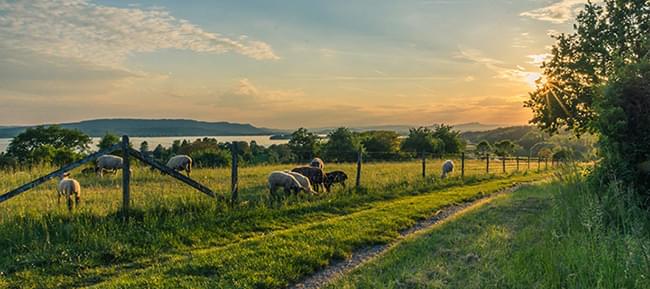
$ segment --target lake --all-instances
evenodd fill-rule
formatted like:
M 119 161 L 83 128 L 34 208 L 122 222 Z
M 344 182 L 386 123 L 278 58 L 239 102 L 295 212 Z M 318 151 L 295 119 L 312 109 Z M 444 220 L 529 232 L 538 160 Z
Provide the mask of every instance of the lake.
M 185 136 L 163 137 L 129 137 L 135 148 L 139 148 L 140 143 L 143 141 L 147 141 L 151 150 L 152 150 L 159 144 L 165 147 L 170 147 L 174 140 L 181 140 L 185 139 L 189 141 L 204 137 L 215 138 L 220 142 L 245 141 L 247 142 L 256 141 L 258 145 L 267 146 L 274 144 L 283 144 L 288 143 L 288 139 L 271 140 L 269 135 L 257 135 L 253 136 Z M 12 139 L 10 138 L 0 138 L 0 152 L 4 152 Z M 97 149 L 96 144 L 98 144 L 101 138 L 97 137 L 92 138 L 93 144 L 92 149 Z

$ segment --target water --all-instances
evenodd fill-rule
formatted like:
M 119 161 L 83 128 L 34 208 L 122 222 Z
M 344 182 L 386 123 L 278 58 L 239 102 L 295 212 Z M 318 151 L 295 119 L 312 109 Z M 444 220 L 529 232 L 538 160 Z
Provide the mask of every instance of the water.
M 285 139 L 275 140 L 271 140 L 269 135 L 257 135 L 253 136 L 185 136 L 163 137 L 130 137 L 131 142 L 135 148 L 139 148 L 141 141 L 147 141 L 150 149 L 152 150 L 159 144 L 165 147 L 170 147 L 174 140 L 181 140 L 185 139 L 189 141 L 193 141 L 196 139 L 207 137 L 211 138 L 215 138 L 220 142 L 245 141 L 247 142 L 256 141 L 258 145 L 267 146 L 267 147 L 273 144 L 285 144 L 289 141 Z M 4 152 L 11 141 L 11 138 L 0 138 L 0 152 Z M 97 149 L 96 146 L 102 138 L 96 137 L 92 138 L 93 144 L 90 149 Z

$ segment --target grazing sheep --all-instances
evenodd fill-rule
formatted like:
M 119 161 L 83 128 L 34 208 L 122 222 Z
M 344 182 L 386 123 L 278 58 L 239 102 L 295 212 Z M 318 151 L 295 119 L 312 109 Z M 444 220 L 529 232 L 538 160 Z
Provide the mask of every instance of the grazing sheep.
M 316 193 L 312 188 L 311 184 L 308 178 L 305 176 L 299 173 L 290 171 L 283 171 L 293 176 L 300 184 L 303 190 L 307 193 L 312 194 Z
M 191 170 L 192 164 L 192 160 L 189 156 L 185 155 L 177 155 L 173 157 L 167 162 L 166 166 L 174 170 L 181 171 L 186 171 L 188 177 L 190 177 Z
M 75 206 L 78 206 L 80 202 L 80 198 L 81 190 L 80 185 L 78 181 L 69 177 L 70 175 L 69 173 L 65 173 L 60 176 L 60 180 L 57 187 L 57 203 L 60 204 L 61 196 L 65 196 L 67 201 L 67 205 L 69 210 L 73 209 L 72 194 L 75 198 Z
M 269 174 L 268 179 L 268 184 L 270 191 L 271 201 L 281 198 L 277 194 L 277 187 L 283 187 L 286 195 L 293 193 L 297 194 L 302 188 L 302 187 L 298 180 L 292 175 L 288 173 L 279 171 L 274 171 Z
M 112 155 L 104 155 L 96 158 L 96 164 L 95 171 L 99 176 L 103 176 L 103 172 L 110 172 L 114 174 L 120 169 L 122 169 L 123 165 L 123 160 L 121 157 Z
M 322 169 L 308 166 L 299 167 L 292 169 L 292 171 L 300 174 L 310 179 L 310 181 L 315 191 L 318 192 L 321 186 L 324 187 L 326 176 Z M 326 187 L 325 189 L 326 193 L 328 190 Z
M 310 165 L 312 167 L 320 168 L 318 169 L 324 169 L 324 162 L 319 158 L 317 157 L 311 160 Z
M 340 183 L 344 188 L 346 187 L 346 183 L 345 182 L 348 178 L 347 174 L 345 172 L 341 171 L 334 171 L 326 173 L 326 177 L 325 186 L 328 191 L 330 190 L 332 185 L 338 183 Z
M 449 160 L 447 160 L 442 164 L 441 169 L 441 179 L 445 179 L 449 173 L 453 172 L 454 168 L 454 164 L 453 161 Z

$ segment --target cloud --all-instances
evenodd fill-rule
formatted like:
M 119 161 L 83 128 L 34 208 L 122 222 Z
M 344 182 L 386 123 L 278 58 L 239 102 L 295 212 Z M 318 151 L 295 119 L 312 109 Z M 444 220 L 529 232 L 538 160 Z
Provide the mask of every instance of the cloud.
M 530 58 L 529 64 L 532 64 L 536 66 L 540 66 L 547 58 L 551 56 L 551 54 L 547 53 L 543 53 L 545 54 L 535 54 L 529 55 L 526 57 Z
M 248 110 L 269 109 L 290 104 L 295 105 L 305 93 L 301 90 L 293 89 L 282 90 L 264 89 L 258 88 L 250 79 L 243 78 L 236 83 L 233 88 L 227 90 L 221 93 L 217 93 L 216 102 L 213 103 L 215 107 L 220 107 L 241 109 Z
M 232 38 L 216 33 L 206 31 L 186 20 L 174 18 L 167 10 L 160 8 L 143 9 L 138 7 L 121 8 L 100 5 L 84 0 L 58 0 L 12 1 L 0 0 L 0 47 L 8 47 L 27 50 L 44 55 L 72 59 L 104 67 L 125 69 L 125 62 L 129 56 L 135 53 L 150 52 L 162 49 L 177 49 L 216 54 L 233 52 L 255 59 L 277 59 L 270 45 L 264 42 L 251 40 L 246 36 Z
M 520 13 L 520 16 L 529 17 L 538 20 L 542 21 L 546 21 L 554 23 L 564 23 L 574 18 L 580 8 L 585 4 L 587 4 L 587 0 L 560 0 L 560 1 L 545 7 L 540 8 Z
M 535 82 L 541 75 L 537 72 L 526 71 L 523 67 L 519 66 L 515 68 L 509 68 L 501 61 L 484 56 L 480 50 L 464 48 L 460 47 L 456 58 L 480 64 L 497 74 L 493 77 L 516 82 L 523 82 L 534 88 L 536 86 Z

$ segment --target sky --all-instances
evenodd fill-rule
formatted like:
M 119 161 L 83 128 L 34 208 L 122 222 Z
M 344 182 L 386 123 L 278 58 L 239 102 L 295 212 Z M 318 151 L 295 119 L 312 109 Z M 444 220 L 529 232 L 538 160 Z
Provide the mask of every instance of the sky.
M 540 72 L 539 65 L 550 50 L 553 34 L 570 31 L 574 15 L 587 1 L 575 0 L 341 0 L 316 1 L 296 0 L 272 1 L 259 0 L 179 1 L 0 0 L 0 125 L 55 123 L 98 118 L 186 118 L 199 120 L 250 123 L 257 126 L 279 128 L 383 125 L 391 124 L 428 125 L 435 123 L 457 124 L 471 122 L 510 125 L 526 124 L 532 114 L 522 105 Z

